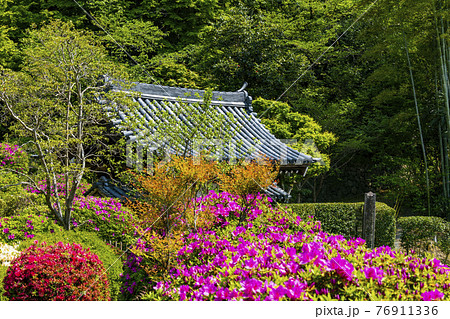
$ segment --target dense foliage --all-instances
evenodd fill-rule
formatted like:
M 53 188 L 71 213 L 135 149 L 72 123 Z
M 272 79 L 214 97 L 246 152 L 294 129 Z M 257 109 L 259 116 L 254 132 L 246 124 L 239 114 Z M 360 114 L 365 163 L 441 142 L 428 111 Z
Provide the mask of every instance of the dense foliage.
M 0 177 L 0 183 L 5 186 L 0 189 L 0 218 L 4 217 L 8 217 L 13 215 L 17 213 L 21 213 L 25 211 L 32 203 L 39 203 L 39 199 L 36 195 L 29 192 L 23 188 L 20 181 L 20 177 L 11 172 L 1 172 L 3 173 Z
M 28 157 L 26 153 L 17 145 L 10 145 L 6 143 L 0 143 L 0 168 L 5 168 L 13 170 L 18 170 L 22 171 L 27 168 L 28 161 Z
M 374 243 L 375 247 L 380 246 L 386 245 L 393 248 L 396 237 L 396 232 L 398 228 L 397 221 L 397 216 L 394 209 L 383 203 L 376 203 L 375 237 L 375 241 Z
M 329 233 L 342 235 L 346 238 L 357 237 L 361 211 L 361 203 L 306 203 L 302 204 L 290 204 L 285 206 L 291 210 L 294 215 L 306 220 L 310 215 L 316 220 L 320 221 L 323 230 Z
M 8 269 L 4 282 L 5 295 L 11 300 L 109 300 L 108 282 L 106 276 L 100 277 L 106 271 L 98 256 L 88 250 L 84 250 L 80 244 L 64 244 L 60 242 L 52 246 L 33 245 L 24 250 L 18 258 L 13 261 Z
M 0 280 L 2 284 L 0 286 L 0 301 L 6 301 L 9 299 L 3 295 L 5 291 L 3 285 L 3 279 L 6 275 L 6 274 L 8 267 L 0 265 Z
M 43 232 L 47 232 L 51 230 L 60 228 L 53 219 L 48 217 L 44 212 L 39 212 L 36 207 L 32 207 L 20 213 L 9 217 L 0 218 L 0 241 L 8 243 L 14 243 L 34 237 L 36 233 Z
M 73 215 L 72 223 L 73 229 L 80 230 L 85 230 L 95 232 L 105 241 L 114 242 L 122 242 L 125 246 L 134 242 L 135 228 L 135 220 L 129 209 L 127 209 L 117 200 L 109 198 L 107 199 L 90 196 L 86 197 L 81 197 L 76 199 L 72 213 Z

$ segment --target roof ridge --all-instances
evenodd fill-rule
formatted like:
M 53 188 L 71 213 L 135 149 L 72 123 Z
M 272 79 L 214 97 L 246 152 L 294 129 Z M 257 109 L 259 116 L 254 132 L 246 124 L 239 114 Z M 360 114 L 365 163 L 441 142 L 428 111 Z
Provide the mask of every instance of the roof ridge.
M 160 100 L 181 98 L 182 99 L 202 100 L 204 93 L 207 91 L 203 89 L 194 89 L 179 87 L 158 85 L 139 82 L 133 82 L 133 84 L 129 90 L 141 93 L 143 97 L 151 98 Z M 232 102 L 245 103 L 248 97 L 248 93 L 245 91 L 233 91 L 235 92 L 217 91 L 213 90 L 212 101 Z M 123 90 L 123 88 L 119 85 L 113 85 L 113 89 Z

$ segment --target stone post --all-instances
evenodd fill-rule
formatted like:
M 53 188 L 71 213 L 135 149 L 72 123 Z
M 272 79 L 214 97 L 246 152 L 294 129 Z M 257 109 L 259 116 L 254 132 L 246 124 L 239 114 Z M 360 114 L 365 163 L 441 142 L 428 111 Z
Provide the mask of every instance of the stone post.
M 370 248 L 374 249 L 375 231 L 376 207 L 376 194 L 372 192 L 368 192 L 370 193 L 365 193 L 364 205 L 363 228 L 363 237 L 366 241 L 366 245 Z

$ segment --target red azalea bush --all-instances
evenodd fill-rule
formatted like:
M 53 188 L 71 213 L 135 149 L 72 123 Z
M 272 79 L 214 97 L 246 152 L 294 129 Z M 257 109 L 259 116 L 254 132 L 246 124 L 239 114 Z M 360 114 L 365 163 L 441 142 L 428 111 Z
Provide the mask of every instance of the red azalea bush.
M 52 246 L 45 246 L 45 242 L 39 246 L 37 242 L 25 250 L 20 256 L 12 262 L 3 281 L 6 296 L 11 300 L 34 300 L 38 301 L 45 300 L 110 300 L 109 291 L 109 285 L 103 264 L 98 257 L 78 244 L 64 244 L 60 242 Z

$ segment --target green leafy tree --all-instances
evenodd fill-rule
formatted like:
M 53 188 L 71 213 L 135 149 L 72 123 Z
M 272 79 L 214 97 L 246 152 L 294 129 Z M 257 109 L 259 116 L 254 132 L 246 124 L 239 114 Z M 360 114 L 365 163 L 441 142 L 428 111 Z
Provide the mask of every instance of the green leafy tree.
M 444 102 L 445 92 L 444 81 L 440 80 L 441 67 L 439 49 L 439 44 L 446 39 L 448 33 L 444 27 L 441 31 L 440 22 L 445 26 L 448 20 L 448 10 L 442 1 L 428 0 L 395 2 L 390 0 L 383 0 L 371 9 L 373 13 L 368 19 L 358 35 L 366 50 L 359 60 L 365 64 L 365 81 L 355 99 L 358 104 L 358 118 L 354 123 L 356 132 L 363 137 L 367 148 L 359 160 L 371 163 L 370 180 L 386 198 L 403 202 L 406 208 L 417 212 L 445 216 L 445 201 L 441 199 L 448 196 L 447 186 L 448 181 L 445 160 L 448 155 L 445 113 Z
M 263 117 L 261 121 L 277 138 L 284 139 L 291 139 L 297 142 L 288 146 L 317 158 L 321 158 L 321 161 L 313 164 L 309 167 L 307 177 L 297 176 L 282 176 L 282 181 L 283 187 L 288 185 L 292 188 L 296 188 L 294 192 L 297 196 L 296 200 L 300 202 L 301 194 L 306 184 L 311 184 L 313 191 L 313 200 L 317 200 L 317 194 L 320 190 L 320 185 L 323 181 L 323 175 L 330 170 L 331 162 L 331 156 L 330 149 L 337 141 L 336 136 L 332 133 L 322 130 L 322 127 L 309 116 L 292 111 L 292 107 L 288 104 L 283 102 L 266 100 L 259 98 L 253 102 L 254 109 Z
M 176 49 L 181 49 L 186 45 L 194 42 L 197 40 L 199 32 L 209 23 L 214 20 L 217 15 L 222 11 L 222 6 L 230 1 L 210 0 L 178 0 L 174 1 L 168 0 L 143 0 L 141 5 L 133 10 L 147 20 L 154 21 L 157 26 L 162 30 L 168 33 L 167 41 L 169 46 Z
M 0 66 L 6 66 L 11 62 L 12 58 L 17 52 L 16 44 L 11 40 L 9 36 L 9 32 L 11 31 L 11 27 L 6 24 L 8 19 L 12 13 L 7 10 L 7 0 L 0 0 Z
M 144 82 L 152 82 L 155 80 L 160 84 L 169 86 L 182 87 L 194 89 L 199 89 L 212 86 L 212 83 L 208 83 L 206 79 L 197 72 L 188 67 L 188 61 L 190 57 L 189 50 L 188 49 L 175 52 L 163 53 L 156 55 L 149 60 L 146 65 L 152 78 L 144 77 L 141 71 L 138 75 L 142 78 Z
M 307 83 L 322 81 L 332 61 L 338 56 L 348 56 L 347 52 L 343 52 L 333 49 L 328 50 L 327 56 L 311 70 L 307 69 L 328 47 L 337 37 L 339 31 L 343 29 L 342 25 L 353 13 L 354 1 L 329 1 L 325 4 L 321 1 L 232 1 L 228 9 L 223 11 L 210 26 L 204 28 L 200 35 L 201 39 L 195 47 L 192 54 L 193 69 L 203 75 L 208 76 L 211 82 L 226 90 L 233 90 L 245 81 L 251 84 L 251 94 L 269 99 L 277 99 L 302 73 L 306 73 L 301 82 L 285 96 L 285 101 L 291 102 L 298 94 L 298 88 Z
M 15 72 L 3 69 L 0 84 L 0 99 L 2 106 L 14 120 L 12 131 L 17 135 L 29 140 L 27 149 L 29 153 L 37 155 L 38 160 L 37 175 L 24 175 L 25 181 L 38 188 L 37 181 L 44 178 L 45 182 L 44 193 L 47 206 L 66 230 L 70 229 L 71 211 L 77 189 L 82 179 L 98 156 L 102 156 L 102 147 L 105 143 L 109 132 L 104 123 L 103 106 L 99 102 L 108 84 L 100 78 L 106 74 L 119 77 L 119 68 L 108 60 L 106 52 L 94 39 L 91 33 L 76 30 L 71 23 L 66 23 L 56 20 L 38 30 L 31 30 L 24 46 L 24 66 L 21 72 Z M 114 97 L 111 92 L 108 98 L 113 101 Z M 63 188 L 57 185 L 62 182 Z

